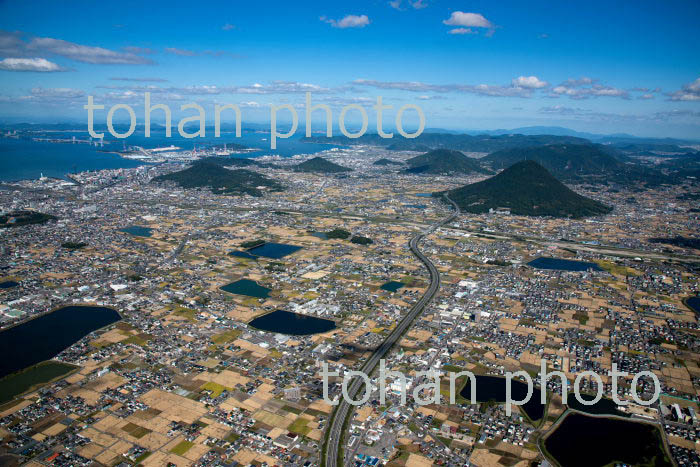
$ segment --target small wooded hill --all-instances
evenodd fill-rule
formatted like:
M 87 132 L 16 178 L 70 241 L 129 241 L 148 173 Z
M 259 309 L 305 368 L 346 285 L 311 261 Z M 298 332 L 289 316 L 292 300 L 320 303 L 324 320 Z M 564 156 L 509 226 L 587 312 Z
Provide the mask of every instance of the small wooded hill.
M 335 173 L 350 172 L 352 169 L 339 165 L 321 157 L 315 157 L 294 166 L 293 170 L 297 172 L 303 172 L 324 173 L 328 174 Z
M 437 149 L 412 158 L 406 161 L 409 167 L 406 171 L 408 173 L 421 174 L 470 174 L 479 173 L 486 174 L 490 172 L 480 166 L 478 162 L 468 157 L 461 152 L 447 149 Z
M 283 187 L 277 182 L 259 173 L 245 169 L 230 170 L 213 163 L 200 161 L 183 170 L 152 178 L 153 183 L 173 182 L 183 188 L 210 188 L 212 192 L 219 194 L 248 194 L 252 196 L 262 196 L 262 188 L 266 188 L 272 191 L 280 191 Z
M 612 211 L 610 207 L 574 192 L 550 174 L 544 167 L 531 159 L 517 163 L 495 176 L 482 181 L 449 191 L 448 196 L 458 204 L 462 212 L 485 213 L 491 209 L 508 208 L 512 214 L 531 216 L 545 216 L 578 218 L 606 214 Z

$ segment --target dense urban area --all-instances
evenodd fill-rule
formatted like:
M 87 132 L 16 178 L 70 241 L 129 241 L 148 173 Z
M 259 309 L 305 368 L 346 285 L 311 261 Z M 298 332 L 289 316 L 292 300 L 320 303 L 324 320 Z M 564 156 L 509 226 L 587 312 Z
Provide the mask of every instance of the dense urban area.
M 531 155 L 497 159 L 498 151 L 431 150 L 409 145 L 402 149 L 360 141 L 309 155 L 250 158 L 219 148 L 201 153 L 128 149 L 127 157 L 148 157 L 139 167 L 75 173 L 65 177 L 3 182 L 0 189 L 0 320 L 5 334 L 35 324 L 47 349 L 61 330 L 41 321 L 58 312 L 72 313 L 76 324 L 112 310 L 120 315 L 87 328 L 52 354 L 33 356 L 34 341 L 14 340 L 0 382 L 0 461 L 3 465 L 118 466 L 316 466 L 334 463 L 357 466 L 500 466 L 597 465 L 571 455 L 595 449 L 603 465 L 697 466 L 700 462 L 698 403 L 700 381 L 699 274 L 700 186 L 696 177 L 640 183 L 644 170 L 626 172 L 631 184 L 619 179 L 601 185 L 558 166 L 517 161 Z M 322 366 L 340 374 L 361 368 L 416 306 L 418 313 L 384 357 L 387 369 L 404 374 L 409 397 L 402 402 L 400 378 L 393 374 L 385 384 L 372 372 L 369 398 L 341 421 L 324 396 Z M 501 389 L 507 372 L 523 371 L 535 382 L 532 402 L 506 411 Z M 660 397 L 648 407 L 632 399 L 633 376 L 641 371 L 652 372 L 660 383 Z M 559 204 L 530 199 L 530 186 L 517 180 L 521 174 L 547 181 Z M 419 303 L 434 282 L 427 267 L 408 245 L 418 235 L 417 247 L 437 270 L 440 286 L 424 308 Z M 601 380 L 584 373 L 576 386 L 591 399 L 601 388 L 605 398 L 591 407 L 575 401 L 572 387 L 578 374 L 595 371 Z M 449 374 L 463 371 L 476 374 L 478 403 L 470 401 L 468 377 L 458 377 L 451 401 Z M 634 167 L 664 166 L 670 154 L 646 150 Z M 640 399 L 650 400 L 655 386 L 647 373 L 633 382 Z M 542 362 L 548 372 L 559 371 L 568 379 L 568 402 L 562 401 L 562 379 L 553 376 L 540 388 Z M 342 399 L 342 377 L 330 378 L 328 400 Z M 547 143 L 532 151 L 559 153 L 568 149 Z M 608 373 L 614 367 L 627 374 L 614 384 Z M 334 422 L 342 430 L 338 446 L 330 435 Z M 425 382 L 439 377 L 439 394 Z M 478 203 L 498 190 L 492 205 Z M 540 404 L 540 389 L 546 391 L 546 404 Z

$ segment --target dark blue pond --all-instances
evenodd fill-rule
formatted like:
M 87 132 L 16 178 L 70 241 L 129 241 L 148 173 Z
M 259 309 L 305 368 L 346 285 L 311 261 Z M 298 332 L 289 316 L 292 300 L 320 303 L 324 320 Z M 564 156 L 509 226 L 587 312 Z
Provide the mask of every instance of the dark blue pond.
M 302 247 L 291 245 L 270 242 L 247 250 L 248 253 L 256 256 L 260 256 L 273 259 L 279 259 L 291 254 L 303 248 Z
M 590 269 L 597 271 L 603 271 L 596 263 L 545 257 L 539 257 L 526 264 L 538 269 L 574 271 L 587 271 Z
M 491 401 L 502 402 L 506 402 L 506 378 L 497 376 L 488 376 L 476 375 L 476 400 L 479 402 L 486 402 Z M 534 386 L 532 395 L 529 401 L 521 406 L 530 419 L 534 421 L 541 419 L 544 413 L 545 405 L 541 404 L 540 399 L 540 389 Z M 516 401 L 523 400 L 527 395 L 527 384 L 517 380 L 513 379 L 511 387 L 511 398 Z M 461 396 L 468 400 L 471 400 L 471 386 L 469 378 L 467 383 L 460 392 Z M 514 406 L 512 410 L 516 410 Z
M 258 257 L 249 253 L 245 251 L 242 251 L 236 250 L 229 253 L 230 256 L 238 257 L 248 259 L 258 260 Z
M 256 318 L 249 323 L 250 326 L 260 330 L 284 334 L 297 335 L 308 335 L 326 332 L 336 328 L 335 321 L 281 310 L 277 310 Z
M 691 297 L 687 299 L 686 298 L 686 303 L 696 314 L 696 315 L 700 316 L 700 296 L 694 296 L 696 297 Z
M 418 209 L 425 209 L 427 206 L 423 204 L 406 204 L 405 207 L 413 208 Z
M 569 467 L 582 467 L 603 466 L 622 463 L 630 465 L 639 465 L 664 467 L 672 465 L 663 451 L 660 432 L 654 425 L 610 418 L 596 418 L 571 412 L 545 441 L 546 450 L 562 465 Z
M 147 227 L 139 226 L 130 226 L 118 230 L 124 232 L 130 234 L 134 236 L 143 237 L 151 237 L 153 229 Z
M 328 238 L 327 234 L 323 232 L 315 232 L 311 233 L 312 236 L 325 240 L 329 239 Z
M 271 289 L 261 286 L 252 280 L 246 279 L 242 279 L 223 286 L 220 289 L 229 293 L 242 295 L 259 298 L 267 298 Z
M 616 415 L 626 417 L 630 417 L 627 413 L 617 410 L 617 404 L 611 399 L 604 397 L 599 400 L 595 405 L 585 405 L 580 403 L 573 392 L 574 391 L 570 391 L 567 396 L 567 405 L 572 409 L 596 415 Z M 581 398 L 586 401 L 590 401 L 596 398 L 592 395 L 586 394 L 581 394 Z
M 395 292 L 399 290 L 401 288 L 405 286 L 405 284 L 401 282 L 397 281 L 389 281 L 384 284 L 380 287 L 382 290 L 386 290 L 391 292 Z
M 414 196 L 421 197 L 429 198 L 432 197 L 432 193 L 415 193 Z
M 10 280 L 2 282 L 0 282 L 0 289 L 6 289 L 18 286 L 19 284 L 18 282 Z
M 0 378 L 46 360 L 51 359 L 77 341 L 91 332 L 122 319 L 118 312 L 110 308 L 94 306 L 67 306 L 23 323 L 0 332 L 0 353 L 3 357 L 0 361 Z

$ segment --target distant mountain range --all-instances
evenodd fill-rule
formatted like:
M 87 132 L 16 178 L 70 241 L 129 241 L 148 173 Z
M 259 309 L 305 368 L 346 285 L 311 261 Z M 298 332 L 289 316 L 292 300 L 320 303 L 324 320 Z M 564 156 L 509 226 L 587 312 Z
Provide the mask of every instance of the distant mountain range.
M 253 196 L 262 196 L 264 188 L 274 191 L 281 191 L 283 188 L 281 184 L 259 173 L 245 169 L 229 170 L 216 163 L 200 161 L 183 170 L 155 177 L 151 181 L 155 183 L 172 182 L 183 188 L 209 188 L 215 194 L 234 194 L 238 195 L 247 194 Z
M 447 149 L 437 149 L 415 157 L 411 158 L 406 161 L 409 167 L 405 172 L 416 174 L 470 174 L 477 173 L 486 174 L 491 172 L 482 167 L 473 159 L 468 157 L 461 152 Z
M 524 160 L 513 165 L 495 176 L 479 182 L 448 191 L 449 197 L 457 203 L 462 211 L 473 213 L 485 213 L 491 210 L 505 209 L 516 215 L 535 216 L 547 216 L 567 218 L 579 218 L 606 214 L 612 211 L 610 207 L 574 192 L 549 173 L 544 167 L 532 160 Z
M 622 162 L 614 157 L 600 145 L 586 144 L 557 144 L 548 146 L 515 148 L 494 152 L 479 161 L 490 166 L 495 170 L 501 170 L 523 160 L 532 160 L 541 165 L 557 177 L 564 179 L 570 179 L 579 176 L 594 175 L 608 173 L 621 169 Z
M 293 170 L 297 172 L 307 172 L 331 174 L 334 173 L 350 172 L 352 169 L 339 165 L 321 157 L 315 157 L 294 166 Z
M 342 145 L 356 145 L 361 144 L 388 147 L 395 147 L 400 143 L 402 150 L 411 150 L 422 151 L 426 148 L 435 149 L 443 148 L 466 152 L 480 152 L 489 153 L 509 148 L 555 144 L 587 144 L 591 141 L 581 138 L 566 136 L 544 135 L 499 135 L 495 136 L 442 133 L 424 133 L 409 141 L 396 137 L 389 139 L 383 138 L 376 134 L 366 134 L 359 138 L 351 139 L 344 136 L 337 136 L 330 138 L 323 136 L 313 136 L 309 138 L 304 138 L 304 141 L 319 143 L 328 143 Z

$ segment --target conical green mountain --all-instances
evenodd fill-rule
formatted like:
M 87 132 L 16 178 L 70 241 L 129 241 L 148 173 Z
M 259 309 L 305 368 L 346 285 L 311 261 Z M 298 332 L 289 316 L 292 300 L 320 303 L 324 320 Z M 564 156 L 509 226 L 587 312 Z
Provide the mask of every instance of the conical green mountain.
M 517 163 L 495 176 L 482 181 L 449 191 L 448 196 L 458 204 L 463 212 L 484 213 L 490 209 L 507 208 L 513 214 L 531 216 L 544 216 L 577 218 L 607 214 L 613 209 L 589 198 L 577 194 L 551 175 L 544 167 L 532 160 L 526 160 Z

